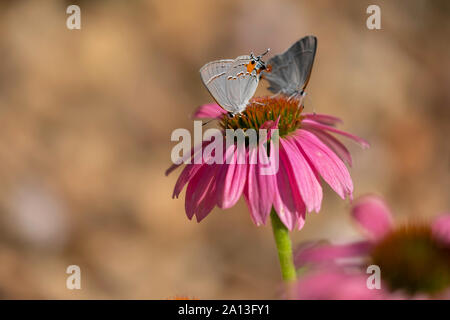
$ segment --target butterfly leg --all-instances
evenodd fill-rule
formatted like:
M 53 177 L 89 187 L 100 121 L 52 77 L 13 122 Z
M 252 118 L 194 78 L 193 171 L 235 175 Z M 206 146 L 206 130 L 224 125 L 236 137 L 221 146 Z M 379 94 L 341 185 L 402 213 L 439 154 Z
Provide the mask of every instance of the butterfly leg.
M 252 103 L 257 104 L 263 106 L 266 104 L 259 102 L 255 101 Z
M 289 96 L 287 100 L 289 101 L 294 98 L 298 98 L 296 97 L 300 94 L 297 92 L 295 92 Z
M 275 94 L 270 97 L 271 98 L 273 99 L 274 98 L 280 95 L 281 92 L 279 92 Z

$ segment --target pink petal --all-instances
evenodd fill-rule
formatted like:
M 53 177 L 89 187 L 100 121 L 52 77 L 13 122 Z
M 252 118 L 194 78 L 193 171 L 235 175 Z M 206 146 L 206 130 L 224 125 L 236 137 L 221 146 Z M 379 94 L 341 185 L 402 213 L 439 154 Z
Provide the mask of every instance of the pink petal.
M 357 221 L 366 232 L 370 238 L 376 241 L 383 237 L 392 230 L 393 224 L 391 212 L 383 200 L 376 196 L 365 196 L 356 202 L 352 209 L 353 218 Z
M 298 251 L 295 255 L 295 263 L 297 267 L 300 267 L 310 263 L 316 264 L 321 263 L 333 263 L 336 259 L 343 258 L 357 257 L 365 255 L 372 246 L 370 242 L 366 241 L 362 241 L 349 244 L 341 245 L 328 245 L 328 244 L 309 247 Z
M 339 123 L 342 123 L 342 120 L 340 118 L 329 115 L 323 114 L 309 113 L 304 114 L 304 115 L 306 119 L 310 119 L 326 125 L 334 126 Z
M 248 175 L 247 182 L 244 189 L 244 196 L 252 218 L 253 222 L 257 225 L 265 224 L 272 207 L 273 199 L 275 192 L 275 176 L 271 175 L 265 175 L 261 174 L 262 166 L 262 162 L 266 163 L 269 161 L 266 154 L 263 151 L 260 155 L 266 158 L 256 160 L 258 153 L 258 148 L 254 147 L 249 149 L 249 163 L 257 163 L 248 165 Z
M 280 167 L 284 166 L 291 180 L 291 187 L 294 193 L 294 197 L 296 196 L 295 192 L 298 191 L 306 207 L 309 212 L 315 210 L 316 212 L 320 211 L 322 196 L 322 188 L 314 172 L 308 162 L 295 145 L 295 142 L 289 139 L 280 139 Z M 298 198 L 294 198 L 295 202 L 299 202 Z
M 305 130 L 300 129 L 295 132 L 295 140 L 299 149 L 303 151 L 306 156 L 314 167 L 335 192 L 339 194 L 344 200 L 348 194 L 350 197 L 353 191 L 353 184 L 349 173 L 344 163 L 323 143 L 313 134 Z
M 216 202 L 216 192 L 215 194 L 216 184 L 215 177 L 217 169 L 219 165 L 213 164 L 212 165 L 204 164 L 198 171 L 189 183 L 186 191 L 185 210 L 190 220 L 195 213 L 198 223 L 211 212 Z
M 199 222 L 205 218 L 213 209 L 217 203 L 216 189 L 217 185 L 217 180 L 214 172 L 213 175 L 212 180 L 211 182 L 207 188 L 207 192 L 205 196 L 199 203 L 198 208 L 196 214 L 197 222 Z M 213 165 L 211 166 L 216 166 L 217 168 L 217 165 Z
M 167 176 L 173 171 L 183 164 L 189 159 L 191 159 L 191 164 L 193 161 L 193 159 L 196 154 L 200 152 L 203 152 L 203 149 L 208 145 L 214 141 L 210 141 L 206 140 L 207 141 L 202 141 L 201 145 L 194 146 L 191 150 L 189 154 L 187 154 L 182 157 L 178 159 L 178 164 L 174 164 L 168 168 L 165 172 L 166 177 Z
M 368 275 L 361 273 L 346 273 L 345 271 L 338 268 L 326 268 L 326 269 L 313 272 L 301 278 L 297 284 L 296 299 L 307 300 L 374 300 L 383 299 L 389 297 L 387 291 L 383 290 L 383 284 L 381 290 L 376 289 L 372 290 L 368 289 L 367 284 L 366 285 Z
M 450 245 L 450 214 L 444 214 L 435 219 L 435 220 L 432 225 L 433 234 L 439 239 L 445 243 L 449 245 Z
M 199 107 L 198 107 L 193 116 L 195 118 L 200 118 L 198 119 L 204 118 L 208 119 L 209 118 L 213 119 L 218 118 L 220 118 L 222 115 L 227 114 L 227 111 L 220 107 L 218 104 L 213 103 L 211 104 L 206 104 Z
M 217 202 L 219 207 L 224 209 L 232 207 L 239 199 L 242 194 L 247 178 L 247 164 L 237 164 L 238 157 L 236 150 L 236 145 L 231 145 L 224 155 L 224 164 L 221 165 L 219 175 L 218 173 L 217 198 Z M 228 154 L 232 154 L 231 159 L 232 159 L 230 164 L 225 164 L 225 159 L 227 159 Z
M 330 126 L 324 125 L 312 120 L 311 120 L 306 119 L 302 121 L 302 127 L 305 129 L 311 129 L 309 128 L 320 130 L 324 130 L 336 133 L 342 135 L 351 139 L 360 144 L 363 148 L 367 148 L 371 145 L 365 140 L 361 138 Z
M 183 188 L 189 181 L 197 172 L 198 170 L 203 164 L 198 164 L 190 163 L 192 164 L 187 164 L 178 178 L 173 192 L 172 198 L 178 198 Z M 191 150 L 192 155 L 190 156 L 193 158 L 195 153 L 202 152 L 202 149 L 197 147 L 194 151 L 194 149 Z M 211 141 L 204 141 L 202 144 L 202 148 L 206 147 Z M 208 161 L 212 155 L 210 155 L 204 159 L 202 157 L 202 162 Z M 171 168 L 178 165 L 174 165 L 165 172 L 167 176 L 167 171 L 172 170 Z
M 280 162 L 279 165 L 279 169 L 276 176 L 276 190 L 274 194 L 274 208 L 283 224 L 291 231 L 296 225 L 298 229 L 302 228 L 305 222 L 306 207 L 300 193 L 297 179 L 293 171 L 292 166 L 285 150 L 281 147 L 279 151 Z
M 197 186 L 201 180 L 204 170 L 206 170 L 206 165 L 200 165 L 196 172 L 193 176 L 189 181 L 186 192 L 185 199 L 185 210 L 188 218 L 190 219 L 194 216 L 196 208 L 195 202 L 194 193 L 197 189 Z
M 178 198 L 181 192 L 184 187 L 192 178 L 203 165 L 204 164 L 189 164 L 185 166 L 185 167 L 178 178 L 178 179 L 174 188 L 172 198 Z
M 352 160 L 351 155 L 349 151 L 340 141 L 330 134 L 322 130 L 311 129 L 307 130 L 311 132 L 315 135 L 332 150 L 346 163 L 350 166 L 352 166 Z
M 302 202 L 300 197 L 300 202 L 296 202 L 294 199 L 294 192 L 291 187 L 289 180 L 289 176 L 284 165 L 280 163 L 280 167 L 276 176 L 276 183 L 273 204 L 275 210 L 280 219 L 283 223 L 289 230 L 293 230 L 297 222 L 299 223 L 299 229 L 304 225 L 304 212 L 300 213 L 297 208 Z

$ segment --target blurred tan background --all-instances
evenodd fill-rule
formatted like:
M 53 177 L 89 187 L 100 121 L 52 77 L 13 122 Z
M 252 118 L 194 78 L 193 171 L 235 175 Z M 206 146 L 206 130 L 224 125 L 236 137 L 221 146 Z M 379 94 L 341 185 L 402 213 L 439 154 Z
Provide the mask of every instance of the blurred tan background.
M 191 114 L 197 106 L 212 100 L 200 81 L 198 70 L 206 62 L 220 58 L 232 58 L 252 51 L 259 53 L 270 47 L 273 53 L 280 53 L 302 36 L 312 33 L 318 37 L 318 51 L 308 91 L 307 110 L 336 115 L 346 120 L 341 128 L 368 139 L 373 147 L 364 151 L 347 140 L 354 157 L 352 172 L 356 196 L 371 192 L 385 196 L 398 219 L 430 217 L 450 209 L 449 191 L 450 175 L 449 125 L 450 115 L 450 6 L 448 1 L 232 1 L 226 0 L 106 1 L 2 1 L 0 5 L 0 298 L 112 299 L 165 299 L 180 295 L 202 299 L 254 299 L 278 297 L 280 275 L 270 227 L 254 227 L 243 200 L 234 208 L 224 211 L 216 209 L 200 224 L 186 218 L 184 210 L 184 191 L 178 201 L 170 198 L 178 172 L 166 178 L 163 171 L 170 165 L 171 131 L 180 127 L 192 130 Z M 322 212 L 308 216 L 306 226 L 293 235 L 295 242 L 323 238 L 342 242 L 359 236 L 348 215 L 349 205 L 326 187 Z M 66 290 L 66 267 L 72 264 L 80 265 L 82 274 L 82 290 Z M 81 30 L 67 30 L 65 9 L 70 3 L 81 6 Z M 366 8 L 371 4 L 381 5 L 382 30 L 368 30 Z M 263 82 L 256 95 L 267 94 Z

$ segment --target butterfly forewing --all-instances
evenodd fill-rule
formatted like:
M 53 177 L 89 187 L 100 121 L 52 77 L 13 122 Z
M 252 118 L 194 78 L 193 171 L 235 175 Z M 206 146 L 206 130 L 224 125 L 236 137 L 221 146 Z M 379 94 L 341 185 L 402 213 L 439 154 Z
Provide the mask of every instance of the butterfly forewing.
M 275 93 L 282 93 L 288 95 L 302 92 L 308 83 L 310 76 L 313 64 L 317 46 L 317 38 L 313 36 L 307 36 L 294 43 L 287 51 L 279 55 L 272 57 L 268 62 L 272 69 L 271 72 L 266 74 L 265 78 L 269 81 L 270 85 L 269 90 Z
M 268 62 L 272 69 L 269 74 L 265 74 L 265 79 L 269 80 L 270 85 L 269 90 L 275 93 L 281 92 L 283 88 L 287 88 L 288 82 L 285 80 L 289 78 L 288 74 L 290 66 L 288 59 L 283 60 L 279 55 L 272 57 Z

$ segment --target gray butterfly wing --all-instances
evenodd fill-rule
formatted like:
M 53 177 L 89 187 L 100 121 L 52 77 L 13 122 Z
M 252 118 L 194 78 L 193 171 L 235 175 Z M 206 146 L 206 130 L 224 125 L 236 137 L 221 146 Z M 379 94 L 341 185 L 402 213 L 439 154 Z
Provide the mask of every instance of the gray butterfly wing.
M 279 55 L 272 57 L 268 62 L 272 69 L 271 72 L 265 74 L 265 78 L 268 80 L 270 85 L 269 90 L 275 93 L 281 93 L 289 95 L 303 91 L 308 83 L 310 76 L 315 56 L 317 45 L 317 38 L 314 36 L 306 36 L 295 43 L 285 52 Z
M 204 65 L 200 70 L 201 77 L 204 84 L 212 96 L 219 105 L 226 110 L 232 112 L 231 108 L 231 104 L 228 98 L 226 90 L 226 78 L 227 72 L 235 60 L 230 59 L 226 59 L 224 60 L 219 60 L 210 62 Z
M 288 82 L 291 77 L 290 74 L 292 67 L 292 63 L 288 59 L 281 56 L 280 54 L 269 59 L 268 64 L 272 69 L 269 73 L 264 73 L 264 79 L 268 80 L 270 85 L 268 89 L 274 93 L 279 93 L 283 91 L 283 89 L 287 89 L 289 82 Z
M 226 74 L 226 88 L 225 86 L 226 95 L 231 105 L 232 113 L 238 113 L 244 111 L 249 101 L 255 93 L 259 82 L 259 77 L 256 72 L 256 70 L 248 73 L 247 66 L 251 60 L 250 56 L 244 55 L 236 58 L 231 65 Z

